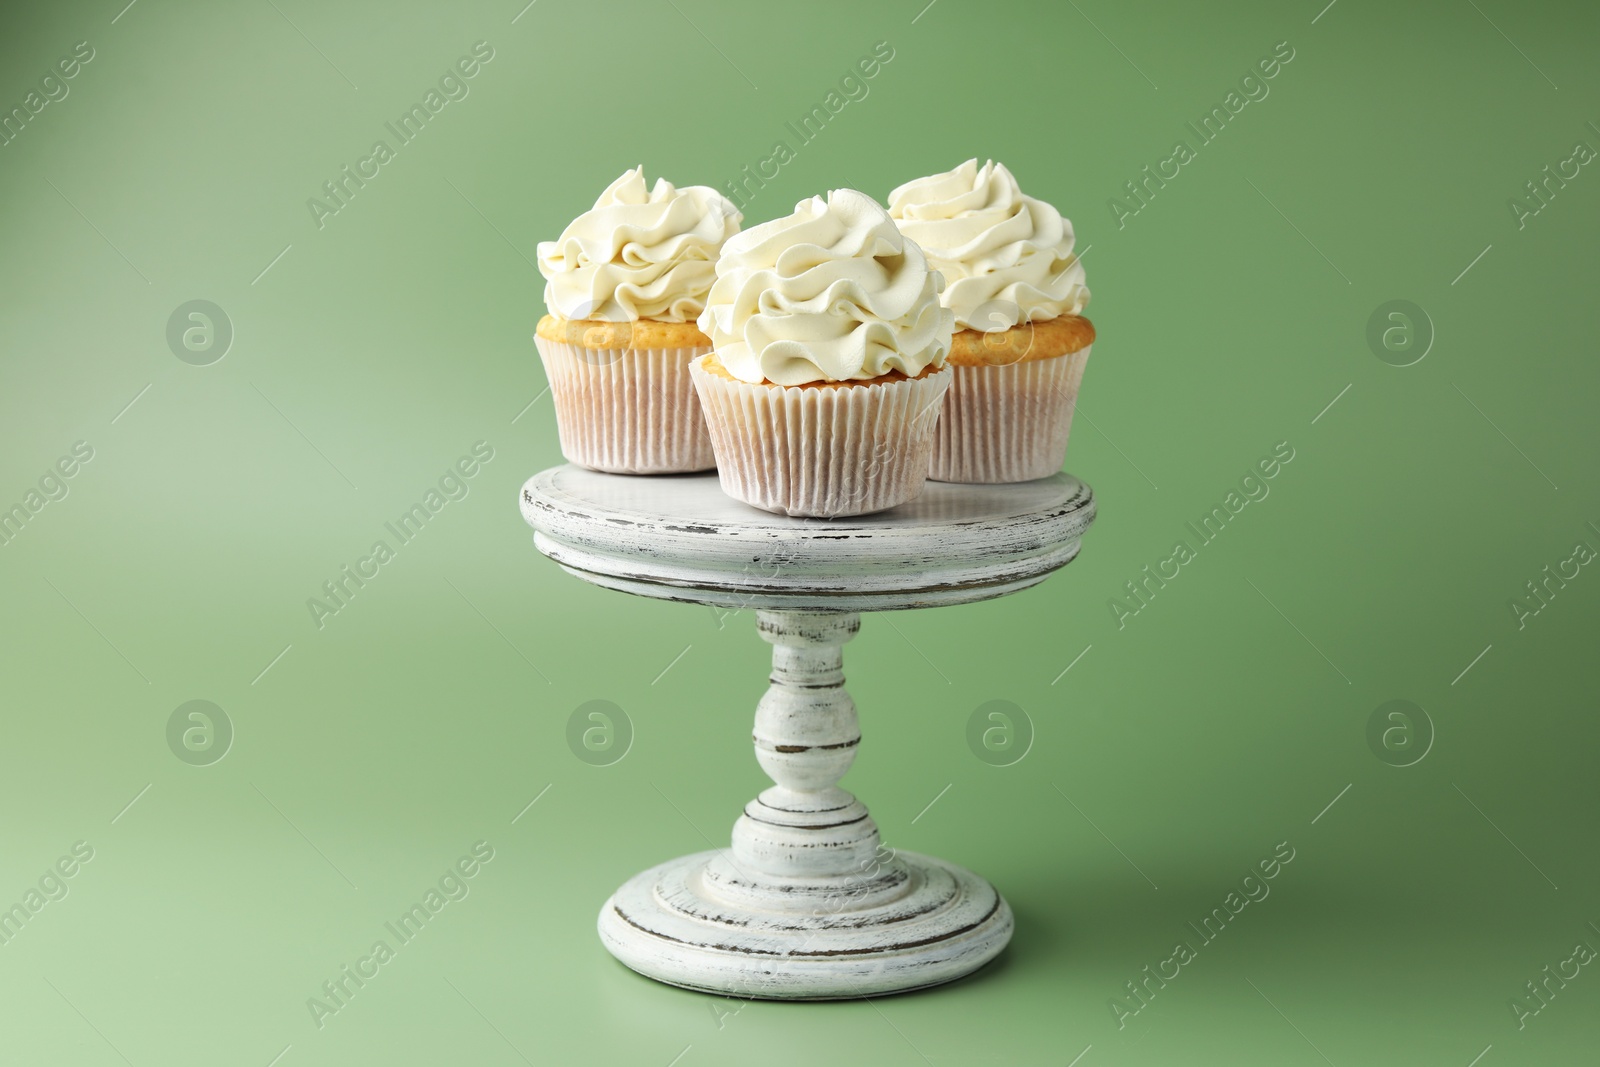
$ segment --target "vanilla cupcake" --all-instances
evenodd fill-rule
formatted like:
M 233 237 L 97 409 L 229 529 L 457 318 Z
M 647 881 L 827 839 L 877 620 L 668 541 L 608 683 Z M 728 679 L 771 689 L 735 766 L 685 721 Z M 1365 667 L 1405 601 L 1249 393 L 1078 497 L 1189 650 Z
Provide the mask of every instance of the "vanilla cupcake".
M 878 512 L 914 498 L 927 479 L 934 428 L 951 374 L 946 362 L 952 330 L 951 313 L 938 303 L 942 280 L 876 201 L 851 189 L 799 202 L 794 213 L 737 234 L 725 244 L 699 326 L 712 340 L 714 351 L 691 364 L 691 373 L 705 412 L 723 491 L 758 508 L 791 515 L 830 517 Z
M 699 471 L 716 463 L 688 371 L 691 360 L 710 351 L 710 341 L 695 325 L 715 276 L 715 263 L 724 241 L 738 230 L 742 214 L 727 200 L 707 186 L 678 188 L 661 178 L 648 190 L 640 167 L 624 173 L 603 192 L 592 209 L 577 217 L 556 241 L 540 242 L 537 250 L 549 313 L 539 321 L 535 339 L 551 388 L 562 452 L 570 462 L 602 471 L 639 474 Z
M 1082 265 L 1075 253 L 1073 227 L 1052 205 L 1023 194 L 1009 170 L 992 160 L 980 168 L 974 158 L 948 172 L 911 181 L 890 193 L 889 211 L 907 237 L 922 245 L 930 265 L 946 277 L 942 301 L 953 312 L 956 330 L 949 359 L 955 374 L 937 429 L 930 477 L 943 481 L 1002 483 L 1042 478 L 1062 469 L 1077 394 L 1095 333 L 1092 323 L 1080 315 L 1090 298 Z

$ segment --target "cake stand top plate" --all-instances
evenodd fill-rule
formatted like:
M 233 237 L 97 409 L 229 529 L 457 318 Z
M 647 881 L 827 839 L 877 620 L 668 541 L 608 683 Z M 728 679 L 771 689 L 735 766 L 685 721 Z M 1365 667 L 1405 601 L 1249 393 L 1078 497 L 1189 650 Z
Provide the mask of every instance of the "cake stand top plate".
M 1096 509 L 1088 485 L 1067 474 L 1007 486 L 929 482 L 916 500 L 875 515 L 835 519 L 794 518 L 760 511 L 724 495 L 714 473 L 666 476 L 623 476 L 566 465 L 545 470 L 524 483 L 520 510 L 535 530 L 536 547 L 571 573 L 600 586 L 646 596 L 737 609 L 855 612 L 925 607 L 990 599 L 1034 585 L 1075 557 Z

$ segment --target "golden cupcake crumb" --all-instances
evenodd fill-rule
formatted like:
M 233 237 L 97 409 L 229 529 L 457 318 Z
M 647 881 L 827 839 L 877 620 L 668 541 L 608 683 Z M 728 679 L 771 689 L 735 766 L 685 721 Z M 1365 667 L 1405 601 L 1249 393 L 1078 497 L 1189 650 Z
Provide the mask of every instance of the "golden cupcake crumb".
M 1095 328 L 1090 320 L 1081 316 L 1070 315 L 1024 323 L 1004 331 L 985 332 L 969 329 L 957 331 L 953 336 L 949 363 L 960 366 L 1006 365 L 1067 355 L 1089 346 L 1095 340 Z
M 794 386 L 779 386 L 775 383 L 764 381 L 760 383 L 745 383 L 766 385 L 778 388 L 837 388 L 851 386 L 889 383 L 905 380 L 911 377 L 899 371 L 892 371 L 887 374 L 871 378 L 840 381 L 830 381 L 824 380 L 805 383 Z M 731 374 L 713 352 L 700 358 L 700 365 L 703 370 L 725 380 L 732 381 L 744 381 Z M 930 365 L 913 377 L 922 379 L 938 372 L 944 368 Z
M 548 314 L 540 319 L 536 329 L 537 335 L 546 340 L 571 344 L 593 349 L 655 349 L 709 347 L 712 341 L 693 322 L 675 323 L 646 320 L 615 322 L 595 320 L 569 320 L 556 315 Z

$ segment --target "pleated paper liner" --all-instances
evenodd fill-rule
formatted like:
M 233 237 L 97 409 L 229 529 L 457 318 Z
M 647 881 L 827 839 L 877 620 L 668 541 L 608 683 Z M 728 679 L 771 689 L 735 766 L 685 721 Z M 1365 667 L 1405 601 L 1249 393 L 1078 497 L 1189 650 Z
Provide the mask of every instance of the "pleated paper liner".
M 995 366 L 953 366 L 954 376 L 935 433 L 930 478 L 937 481 L 979 483 L 1011 483 L 1046 477 L 1062 469 L 1076 400 L 1091 345 L 1066 355 Z
M 918 378 L 830 387 L 807 388 L 745 383 L 706 371 L 696 359 L 691 369 L 715 450 L 720 481 L 725 493 L 760 509 L 796 516 L 839 517 L 879 512 L 914 498 L 924 486 L 929 468 L 934 428 L 951 375 L 949 368 Z
M 680 473 L 714 468 L 715 458 L 689 371 L 690 362 L 709 351 L 707 347 L 652 349 L 596 349 L 534 336 L 551 387 L 562 453 L 569 462 L 605 472 L 632 474 Z

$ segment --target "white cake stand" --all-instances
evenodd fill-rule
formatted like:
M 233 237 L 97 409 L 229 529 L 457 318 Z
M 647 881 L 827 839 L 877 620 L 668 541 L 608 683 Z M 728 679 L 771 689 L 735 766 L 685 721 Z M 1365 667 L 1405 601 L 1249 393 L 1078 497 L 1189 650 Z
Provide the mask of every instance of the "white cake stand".
M 751 801 L 733 827 L 731 848 L 676 858 L 633 877 L 605 903 L 597 923 L 603 943 L 621 962 L 643 974 L 671 985 L 747 998 L 822 999 L 864 997 L 931 986 L 971 973 L 1002 951 L 1014 927 L 1009 905 L 989 883 L 952 863 L 884 847 L 866 807 L 836 784 L 851 765 L 860 737 L 855 706 L 843 686 L 842 645 L 858 632 L 860 612 L 954 605 L 1002 596 L 1033 586 L 1074 558 L 1096 510 L 1090 487 L 1065 474 L 1022 484 L 983 486 L 929 482 L 919 499 L 878 515 L 834 520 L 797 519 L 761 512 L 724 496 L 714 474 L 645 477 L 608 475 L 569 465 L 544 471 L 525 483 L 520 504 L 540 550 L 577 577 L 604 587 L 641 595 L 729 609 L 754 609 L 761 638 L 774 645 L 770 687 L 757 706 L 754 728 L 755 757 L 776 784 Z

